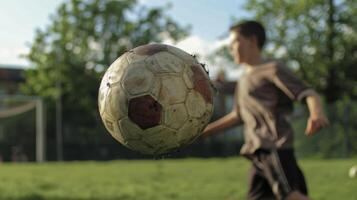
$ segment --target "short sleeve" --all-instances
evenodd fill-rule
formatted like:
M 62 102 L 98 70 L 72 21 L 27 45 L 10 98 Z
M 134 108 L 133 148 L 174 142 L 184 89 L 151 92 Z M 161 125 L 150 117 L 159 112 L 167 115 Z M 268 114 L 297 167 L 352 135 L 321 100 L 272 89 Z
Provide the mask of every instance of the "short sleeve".
M 274 84 L 286 94 L 290 99 L 300 101 L 314 91 L 311 89 L 305 84 L 290 70 L 285 66 L 281 64 L 277 64 L 275 72 L 273 75 L 273 80 Z

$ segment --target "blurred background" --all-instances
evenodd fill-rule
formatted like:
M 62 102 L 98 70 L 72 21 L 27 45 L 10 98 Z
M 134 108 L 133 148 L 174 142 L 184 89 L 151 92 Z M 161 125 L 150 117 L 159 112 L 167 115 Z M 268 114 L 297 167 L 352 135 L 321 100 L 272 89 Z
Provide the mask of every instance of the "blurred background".
M 211 77 L 219 91 L 216 97 L 213 120 L 230 111 L 235 80 L 239 79 L 240 68 L 234 64 L 227 50 L 229 25 L 244 19 L 257 19 L 266 26 L 268 37 L 268 43 L 264 51 L 266 55 L 285 60 L 290 68 L 323 96 L 331 126 L 312 138 L 307 138 L 303 135 L 308 113 L 305 105 L 297 104 L 292 119 L 295 128 L 297 152 L 299 156 L 342 157 L 349 157 L 357 154 L 357 123 L 352 119 L 357 119 L 357 18 L 357 3 L 353 1 L 322 0 L 310 1 L 226 1 L 222 3 L 214 1 L 153 1 L 149 0 L 131 1 L 102 1 L 98 0 L 76 1 L 54 1 L 5 1 L 1 3 L 0 64 L 0 153 L 2 161 L 15 161 L 56 160 L 102 160 L 126 158 L 146 158 L 119 145 L 104 129 L 97 110 L 97 95 L 100 79 L 108 66 L 118 57 L 126 51 L 134 47 L 152 42 L 158 42 L 173 45 L 198 56 L 199 60 L 207 65 Z M 243 141 L 241 128 L 236 128 L 225 133 L 196 143 L 186 148 L 166 156 L 171 157 L 195 156 L 202 157 L 221 157 L 237 155 Z
M 299 156 L 309 156 L 346 158 L 357 155 L 357 106 L 356 102 L 357 94 L 357 1 L 330 0 L 298 1 L 235 1 L 231 0 L 223 2 L 201 0 L 197 1 L 162 1 L 145 0 L 133 1 L 78 0 L 26 1 L 1 1 L 0 24 L 2 30 L 0 34 L 0 95 L 0 158 L 4 161 L 107 160 L 116 159 L 149 158 L 125 148 L 107 134 L 100 119 L 97 108 L 97 93 L 101 77 L 109 65 L 124 52 L 134 47 L 152 42 L 158 42 L 173 45 L 198 56 L 199 60 L 207 65 L 211 77 L 219 91 L 215 99 L 215 111 L 213 120 L 230 111 L 235 80 L 239 79 L 240 68 L 234 64 L 227 50 L 229 26 L 238 21 L 246 19 L 257 19 L 265 25 L 269 40 L 264 52 L 266 55 L 285 60 L 290 68 L 323 96 L 327 113 L 332 125 L 312 138 L 305 138 L 304 133 L 307 116 L 306 105 L 297 104 L 292 119 L 296 133 L 296 148 Z M 166 155 L 166 157 L 224 157 L 237 155 L 243 141 L 241 128 L 236 128 L 218 136 L 199 141 L 182 150 Z
M 118 57 L 134 47 L 153 42 L 169 44 L 196 55 L 201 62 L 206 64 L 211 78 L 218 90 L 215 100 L 215 110 L 212 121 L 231 111 L 235 82 L 241 74 L 241 68 L 234 64 L 227 50 L 229 26 L 244 19 L 257 19 L 265 25 L 269 40 L 264 51 L 264 55 L 282 59 L 302 79 L 321 94 L 331 125 L 312 137 L 305 137 L 304 132 L 308 115 L 306 105 L 297 103 L 291 118 L 295 131 L 295 144 L 297 157 L 302 158 L 302 167 L 307 174 L 309 186 L 315 199 L 356 199 L 357 180 L 348 178 L 348 170 L 357 163 L 357 1 L 343 0 L 271 0 L 227 0 L 223 1 L 205 0 L 112 0 L 48 0 L 27 1 L 13 0 L 0 2 L 0 161 L 0 199 L 29 200 L 51 199 L 55 200 L 176 199 L 243 199 L 247 188 L 246 175 L 249 163 L 238 156 L 243 140 L 241 127 L 234 128 L 219 135 L 196 142 L 176 152 L 161 156 L 147 156 L 131 151 L 114 140 L 105 129 L 98 113 L 97 98 L 100 80 L 108 66 Z M 54 161 L 37 165 L 35 162 Z

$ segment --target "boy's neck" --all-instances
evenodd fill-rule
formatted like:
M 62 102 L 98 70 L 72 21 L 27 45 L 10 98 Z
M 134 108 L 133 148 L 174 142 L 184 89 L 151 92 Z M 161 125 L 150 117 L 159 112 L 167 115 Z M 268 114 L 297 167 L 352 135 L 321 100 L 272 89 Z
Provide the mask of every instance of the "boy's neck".
M 247 60 L 244 64 L 245 67 L 248 72 L 255 68 L 263 63 L 264 63 L 264 59 L 262 58 L 260 54 L 259 54 L 255 56 L 251 56 L 251 58 Z

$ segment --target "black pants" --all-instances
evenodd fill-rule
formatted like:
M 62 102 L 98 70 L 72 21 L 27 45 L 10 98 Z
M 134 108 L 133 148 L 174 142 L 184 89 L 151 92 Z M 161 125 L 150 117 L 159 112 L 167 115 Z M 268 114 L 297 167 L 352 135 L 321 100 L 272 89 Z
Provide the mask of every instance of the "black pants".
M 253 163 L 250 173 L 249 180 L 249 185 L 248 200 L 266 200 L 275 199 L 284 200 L 289 193 L 295 190 L 297 190 L 306 195 L 307 195 L 307 189 L 305 180 L 302 172 L 298 166 L 294 153 L 293 149 L 289 149 L 285 150 L 258 150 L 255 154 L 251 159 Z

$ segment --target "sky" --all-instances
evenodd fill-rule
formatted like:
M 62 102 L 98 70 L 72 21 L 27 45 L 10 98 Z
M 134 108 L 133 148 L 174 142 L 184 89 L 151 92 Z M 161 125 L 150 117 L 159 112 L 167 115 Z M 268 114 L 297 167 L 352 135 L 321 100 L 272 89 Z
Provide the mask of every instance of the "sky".
M 232 17 L 238 18 L 250 16 L 248 12 L 243 11 L 242 6 L 245 0 L 225 0 L 223 1 L 212 0 L 137 0 L 141 4 L 149 7 L 164 6 L 171 2 L 172 6 L 166 13 L 182 26 L 191 25 L 191 36 L 174 45 L 190 53 L 196 53 L 202 55 L 206 55 L 213 51 L 221 45 L 227 42 L 227 31 L 232 21 Z M 0 4 L 0 65 L 10 65 L 16 67 L 28 67 L 29 63 L 25 59 L 20 57 L 21 54 L 26 54 L 29 50 L 29 45 L 34 38 L 36 29 L 44 29 L 50 22 L 50 15 L 54 14 L 59 5 L 69 0 L 2 0 Z

